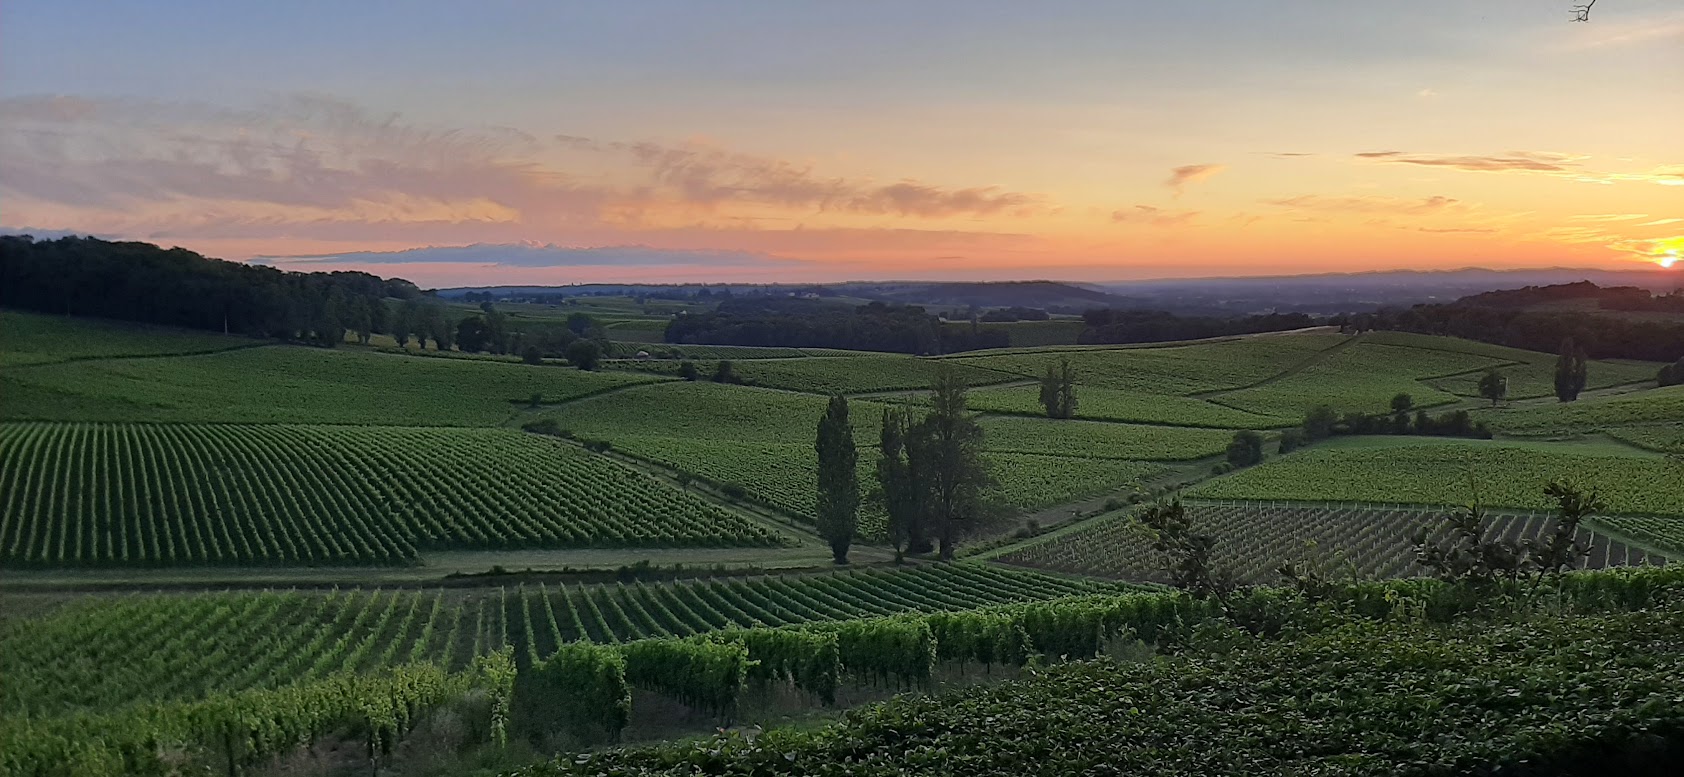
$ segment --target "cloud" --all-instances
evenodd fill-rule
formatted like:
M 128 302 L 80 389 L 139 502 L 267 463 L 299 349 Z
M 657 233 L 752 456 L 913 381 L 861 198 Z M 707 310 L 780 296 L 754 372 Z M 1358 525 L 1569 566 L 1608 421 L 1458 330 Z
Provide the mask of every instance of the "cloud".
M 1338 196 L 1301 195 L 1293 197 L 1263 200 L 1264 203 L 1292 209 L 1331 212 L 1425 214 L 1432 213 L 1455 212 L 1470 210 L 1470 206 L 1456 199 L 1437 195 L 1420 199 L 1406 199 L 1382 196 Z
M 1498 230 L 1491 228 L 1441 228 L 1415 227 L 1416 231 L 1427 233 L 1493 233 Z
M 325 97 L 295 96 L 238 109 L 200 103 L 38 96 L 0 99 L 0 198 L 5 198 L 8 221 L 147 238 L 286 239 L 292 241 L 399 241 L 411 243 L 510 243 L 565 235 L 605 245 L 633 242 L 646 231 L 696 225 L 752 230 L 766 222 L 840 213 L 915 219 L 1015 218 L 1048 209 L 1043 196 L 986 185 L 946 186 L 908 178 L 888 181 L 819 175 L 810 164 L 727 150 L 711 144 L 609 141 L 566 135 L 539 137 L 502 127 L 429 127 Z
M 1439 93 L 1430 88 L 1423 88 L 1416 92 L 1416 96 L 1423 99 L 1429 99 L 1437 97 Z
M 1647 218 L 1649 214 L 1587 214 L 1585 215 L 1573 215 L 1568 218 L 1573 221 L 1604 222 L 1634 221 L 1640 219 Z
M 1226 165 L 1218 164 L 1195 164 L 1173 167 L 1170 177 L 1165 181 L 1165 185 L 1171 188 L 1177 198 L 1181 195 L 1187 185 L 1207 179 L 1220 173 L 1226 169 Z
M 1639 224 L 1633 226 L 1640 227 L 1659 226 L 1668 224 L 1684 222 L 1684 218 L 1663 218 Z
M 1161 227 L 1180 226 L 1190 223 L 1200 215 L 1200 211 L 1167 211 L 1153 206 L 1136 204 L 1129 209 L 1120 209 L 1111 214 L 1112 221 L 1119 223 L 1138 223 Z
M 1577 162 L 1587 157 L 1541 152 L 1513 151 L 1503 155 L 1445 155 L 1415 154 L 1397 151 L 1356 152 L 1355 157 L 1379 162 L 1436 167 L 1448 167 L 1467 171 L 1488 172 L 1520 171 L 1561 173 L 1573 170 Z
M 256 262 L 281 266 L 319 264 L 396 264 L 443 263 L 530 268 L 612 266 L 635 267 L 665 266 L 720 267 L 762 266 L 787 261 L 761 254 L 745 252 L 661 249 L 645 246 L 574 248 L 552 245 L 512 244 L 476 244 L 464 246 L 427 247 L 385 252 L 367 251 L 312 255 L 255 257 Z

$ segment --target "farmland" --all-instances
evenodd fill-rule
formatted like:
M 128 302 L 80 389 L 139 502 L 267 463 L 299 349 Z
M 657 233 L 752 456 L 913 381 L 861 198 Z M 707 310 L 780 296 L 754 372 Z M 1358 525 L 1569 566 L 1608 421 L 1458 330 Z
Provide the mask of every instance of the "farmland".
M 419 549 L 472 548 L 771 545 L 780 539 L 756 524 L 578 447 L 502 430 L 371 427 L 35 423 L 0 424 L 0 471 L 4 477 L 4 508 L 0 515 L 0 557 L 7 565 L 86 566 L 388 564 L 413 561 Z
M 138 327 L 132 324 L 91 319 L 58 317 L 0 309 L 0 366 L 7 367 L 119 357 L 141 357 L 214 352 L 258 345 L 261 341 L 202 332 L 161 327 Z
M 1647 426 L 1613 427 L 1605 431 L 1612 437 L 1626 443 L 1649 450 L 1666 453 L 1684 454 L 1684 425 L 1655 425 Z
M 1290 562 L 1341 578 L 1378 579 L 1423 575 L 1427 572 L 1415 562 L 1412 538 L 1420 526 L 1436 527 L 1440 535 L 1444 530 L 1442 514 L 1434 511 L 1342 506 L 1238 504 L 1192 502 L 1187 506 L 1196 529 L 1218 538 L 1215 562 L 1249 584 L 1280 583 L 1279 565 Z M 1032 544 L 999 557 L 1003 563 L 1144 582 L 1167 582 L 1160 555 L 1152 549 L 1150 532 L 1128 515 L 1120 515 Z M 1583 568 L 1664 564 L 1666 559 L 1629 547 L 1591 529 L 1581 531 L 1581 539 L 1592 547 Z M 1492 535 L 1518 541 L 1535 540 L 1553 533 L 1553 518 L 1542 515 L 1489 515 L 1484 529 Z
M 1477 498 L 1484 506 L 1526 509 L 1545 509 L 1544 485 L 1553 480 L 1565 479 L 1599 489 L 1613 513 L 1684 515 L 1684 490 L 1657 486 L 1684 480 L 1684 464 L 1614 446 L 1561 445 L 1473 441 L 1446 443 L 1383 438 L 1384 442 L 1356 439 L 1300 451 L 1226 477 L 1205 482 L 1187 492 L 1192 496 L 1219 499 L 1295 500 L 1439 505 L 1463 504 Z
M 1293 425 L 1302 420 L 1255 414 L 1202 399 L 1175 395 L 1139 393 L 1120 389 L 1093 388 L 1083 385 L 1079 391 L 1075 417 L 1083 419 L 1226 429 L 1263 429 Z M 979 411 L 1043 417 L 1046 409 L 1039 403 L 1038 386 L 1001 386 L 975 389 L 970 394 L 970 407 Z
M 1684 386 L 1672 386 L 1638 393 L 1586 398 L 1570 403 L 1552 403 L 1481 411 L 1480 417 L 1499 429 L 1524 434 L 1594 430 L 1611 427 L 1660 422 L 1676 423 L 1684 418 Z
M 1222 430 L 1130 424 L 1071 421 L 1052 423 L 1043 418 L 989 416 L 982 420 L 987 448 L 991 451 L 1109 459 L 1129 459 L 1151 461 L 1185 461 L 1222 454 L 1232 434 Z
M 533 366 L 476 359 L 429 358 L 291 346 L 266 346 L 202 355 L 52 364 L 10 369 L 0 378 L 0 390 L 7 398 L 0 410 L 0 420 L 310 423 L 489 426 L 504 422 L 535 394 L 550 402 L 658 379 L 652 376 L 621 372 L 587 372 L 550 366 Z
M 732 369 L 737 381 L 746 385 L 817 394 L 852 394 L 926 388 L 933 382 L 937 369 L 945 362 L 909 356 L 875 354 L 841 356 L 837 355 L 796 358 L 766 358 L 732 361 Z M 966 365 L 955 366 L 960 377 L 974 386 L 1020 380 L 1018 376 Z M 619 362 L 622 368 L 655 371 L 662 374 L 677 375 L 679 365 L 670 362 Z M 718 361 L 703 360 L 694 362 L 702 377 L 712 376 L 718 368 Z
M 427 660 L 454 671 L 466 668 L 474 657 L 514 645 L 518 654 L 550 655 L 558 644 L 586 640 L 602 644 L 704 633 L 726 629 L 774 627 L 914 612 L 937 612 L 1120 590 L 1116 586 L 980 565 L 966 564 L 893 571 L 604 585 L 536 585 L 485 590 L 358 590 L 312 593 L 292 591 L 158 595 L 83 601 L 39 618 L 12 621 L 0 626 L 0 673 L 8 678 L 8 693 L 0 697 L 0 715 L 106 709 L 140 701 L 184 699 L 325 678 L 339 671 L 365 673 L 407 662 Z M 112 662 L 123 656 L 147 658 L 112 672 Z
M 1214 401 L 1254 413 L 1301 419 L 1309 409 L 1325 403 L 1339 411 L 1384 412 L 1395 394 L 1410 393 L 1416 406 L 1425 407 L 1455 402 L 1459 397 L 1419 382 L 1424 379 L 1484 368 L 1495 363 L 1487 358 L 1451 352 L 1375 344 L 1360 340 L 1296 372 L 1262 386 L 1222 394 Z
M 1217 342 L 1165 347 L 1135 347 L 1054 349 L 993 355 L 948 357 L 948 361 L 1014 374 L 1026 378 L 1040 378 L 1047 368 L 1068 360 L 1082 386 L 1161 394 L 1179 395 L 1197 392 L 1237 388 L 1272 377 L 1291 365 L 1348 340 L 1344 336 L 1320 334 L 1294 334 L 1244 338 Z

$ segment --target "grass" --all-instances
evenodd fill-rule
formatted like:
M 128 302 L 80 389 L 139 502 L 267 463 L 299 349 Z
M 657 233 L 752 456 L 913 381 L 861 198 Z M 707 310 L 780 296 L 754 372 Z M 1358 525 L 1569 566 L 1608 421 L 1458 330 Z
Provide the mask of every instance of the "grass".
M 1076 416 L 1083 419 L 1131 422 L 1225 429 L 1263 429 L 1296 424 L 1299 419 L 1259 415 L 1197 398 L 1085 386 L 1078 386 Z M 1039 386 L 992 386 L 970 392 L 971 407 L 979 411 L 1035 416 L 1043 416 L 1045 411 L 1039 400 Z
M 1540 509 L 1551 507 L 1543 491 L 1545 484 L 1561 478 L 1599 489 L 1613 513 L 1684 515 L 1684 488 L 1674 487 L 1684 480 L 1684 465 L 1615 444 L 1589 445 L 1479 441 L 1440 442 L 1406 438 L 1346 438 L 1282 456 L 1260 465 L 1199 485 L 1188 492 L 1189 496 L 1227 499 L 1292 500 L 1440 505 L 1465 503 L 1476 497 L 1487 507 Z
M 94 319 L 53 316 L 0 309 L 0 366 L 9 367 L 117 357 L 137 357 L 210 352 L 259 345 L 261 341 L 200 331 Z
M 555 366 L 532 366 L 474 359 L 429 358 L 293 346 L 267 346 L 205 355 L 44 365 L 7 371 L 0 379 L 5 401 L 0 408 L 0 420 L 38 420 L 313 423 L 392 425 L 498 425 L 535 394 L 550 402 L 656 380 L 653 376 L 618 372 L 589 373 Z
M 1184 461 L 1222 454 L 1233 434 L 1224 430 L 1172 427 L 1073 420 L 1058 421 L 1042 418 L 991 416 L 982 420 L 987 448 L 994 451 L 1105 459 L 1126 459 L 1150 461 Z

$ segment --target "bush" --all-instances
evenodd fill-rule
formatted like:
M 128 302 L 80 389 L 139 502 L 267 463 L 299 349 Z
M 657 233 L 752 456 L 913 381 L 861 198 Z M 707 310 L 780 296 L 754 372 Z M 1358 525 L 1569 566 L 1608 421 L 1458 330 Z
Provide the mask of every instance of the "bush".
M 721 486 L 722 493 L 727 497 L 733 500 L 741 500 L 747 497 L 747 491 L 742 485 L 735 483 L 726 483 Z
M 1684 357 L 1680 357 L 1675 363 L 1663 366 L 1657 374 L 1658 386 L 1684 385 Z
M 548 734 L 559 729 L 586 739 L 602 735 L 615 741 L 629 720 L 631 696 L 626 674 L 626 659 L 618 648 L 585 643 L 563 643 L 553 656 L 518 673 L 515 679 L 511 716 L 513 729 L 537 744 Z
M 606 440 L 594 439 L 583 440 L 583 444 L 586 449 L 598 453 L 604 453 L 612 449 L 612 443 Z
M 526 364 L 533 365 L 537 365 L 542 364 L 543 357 L 542 352 L 536 345 L 525 347 L 522 352 L 522 359 Z
M 1263 459 L 1263 440 L 1261 435 L 1254 431 L 1248 430 L 1237 432 L 1227 448 L 1227 459 L 1234 469 L 1257 464 Z
M 1302 429 L 1288 429 L 1282 432 L 1278 447 L 1278 453 L 1283 454 L 1289 453 L 1303 446 L 1307 441 L 1307 436 Z
M 568 345 L 565 352 L 567 361 L 581 370 L 592 371 L 596 369 L 602 354 L 602 348 L 596 341 L 585 339 L 579 339 Z
M 699 372 L 694 362 L 686 360 L 680 363 L 678 373 L 681 378 L 687 381 L 695 381 L 699 379 Z

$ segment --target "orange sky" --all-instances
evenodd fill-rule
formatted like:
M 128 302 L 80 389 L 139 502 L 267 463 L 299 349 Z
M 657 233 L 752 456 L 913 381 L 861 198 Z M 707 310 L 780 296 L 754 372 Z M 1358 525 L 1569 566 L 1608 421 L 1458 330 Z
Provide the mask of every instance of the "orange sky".
M 1600 3 L 1590 23 L 1574 24 L 1534 2 L 1499 0 L 1470 7 L 1466 2 L 1273 8 L 1229 1 L 1122 10 L 1114 4 L 945 4 L 824 8 L 728 2 L 709 17 L 684 4 L 628 10 L 493 10 L 308 7 L 287 18 L 193 3 L 112 19 L 45 2 L 9 5 L 0 38 L 0 225 L 12 230 L 77 231 L 184 246 L 211 255 L 314 267 L 359 267 L 432 285 L 630 280 L 834 280 L 854 278 L 1062 278 L 1095 280 L 1408 268 L 1657 266 L 1684 249 L 1684 7 L 1658 0 Z M 264 42 L 314 13 L 336 17 L 302 49 Z M 71 68 L 53 28 L 88 28 L 92 41 Z M 489 245 L 477 254 L 404 250 Z

